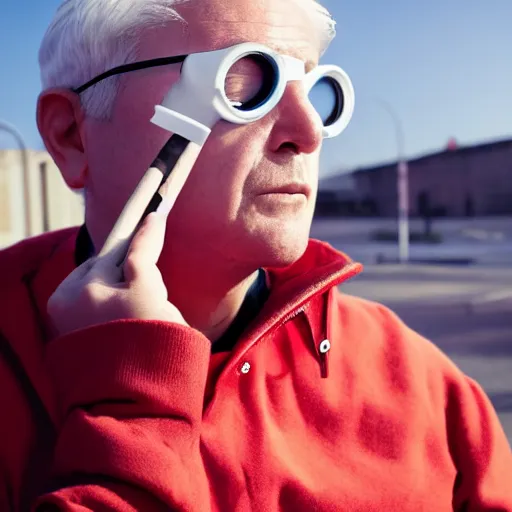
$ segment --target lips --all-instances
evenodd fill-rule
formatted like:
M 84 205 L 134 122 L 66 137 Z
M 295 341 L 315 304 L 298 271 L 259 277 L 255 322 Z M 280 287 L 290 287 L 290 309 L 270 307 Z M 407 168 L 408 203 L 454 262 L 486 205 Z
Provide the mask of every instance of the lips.
M 309 196 L 311 192 L 310 186 L 304 183 L 290 183 L 270 188 L 264 191 L 261 195 L 270 194 L 286 194 L 290 195 L 301 194 L 307 196 Z

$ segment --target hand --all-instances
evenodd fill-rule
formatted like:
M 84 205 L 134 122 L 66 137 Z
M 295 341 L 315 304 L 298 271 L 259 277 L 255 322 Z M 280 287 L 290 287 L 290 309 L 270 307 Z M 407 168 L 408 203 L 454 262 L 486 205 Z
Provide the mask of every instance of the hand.
M 49 316 L 58 335 L 62 336 L 73 331 L 108 322 L 123 319 L 134 319 L 164 321 L 186 325 L 183 315 L 167 300 L 168 296 L 157 262 L 163 247 L 168 209 L 163 209 L 156 213 L 151 213 L 144 221 L 131 243 L 123 263 L 119 266 L 120 254 L 119 250 L 102 257 L 92 258 L 72 272 L 59 286 L 49 300 L 47 308 Z

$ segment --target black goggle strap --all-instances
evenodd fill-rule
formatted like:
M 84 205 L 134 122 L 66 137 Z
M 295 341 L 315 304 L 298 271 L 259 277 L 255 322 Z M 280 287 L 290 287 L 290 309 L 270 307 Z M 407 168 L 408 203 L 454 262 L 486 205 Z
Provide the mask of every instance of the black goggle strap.
M 73 92 L 79 94 L 101 81 L 112 76 L 134 71 L 155 67 L 157 67 L 184 62 L 188 55 L 180 55 L 182 56 L 166 57 L 136 62 L 135 63 L 122 65 L 111 69 L 99 75 L 88 82 L 74 89 Z

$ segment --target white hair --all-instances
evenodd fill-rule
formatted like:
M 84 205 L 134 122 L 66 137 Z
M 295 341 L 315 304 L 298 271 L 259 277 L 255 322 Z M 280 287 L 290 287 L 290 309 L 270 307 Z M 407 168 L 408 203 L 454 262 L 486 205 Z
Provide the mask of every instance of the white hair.
M 54 87 L 76 88 L 111 68 L 135 61 L 139 50 L 139 39 L 141 30 L 164 25 L 173 20 L 183 21 L 174 7 L 187 0 L 64 0 L 58 9 L 43 39 L 39 53 L 40 74 L 43 90 Z M 87 114 L 96 118 L 109 118 L 118 89 L 119 77 L 115 76 L 104 80 L 81 93 L 82 104 Z
M 136 61 L 138 55 L 140 35 L 142 30 L 165 25 L 172 21 L 184 21 L 175 9 L 176 5 L 181 4 L 190 0 L 64 0 L 58 9 L 42 41 L 39 53 L 40 74 L 43 90 L 55 87 L 76 88 L 111 68 Z M 118 90 L 120 76 L 114 76 L 100 82 L 81 93 L 81 101 L 87 115 L 101 119 L 109 118 Z M 320 28 L 324 37 L 322 44 L 324 51 L 335 34 L 335 22 L 326 9 L 314 0 L 313 1 L 322 24 Z
M 336 21 L 330 13 L 324 6 L 319 3 L 315 1 L 315 5 L 317 14 L 319 14 L 320 26 L 319 26 L 321 37 L 321 45 L 322 55 L 326 51 L 328 47 L 336 35 Z

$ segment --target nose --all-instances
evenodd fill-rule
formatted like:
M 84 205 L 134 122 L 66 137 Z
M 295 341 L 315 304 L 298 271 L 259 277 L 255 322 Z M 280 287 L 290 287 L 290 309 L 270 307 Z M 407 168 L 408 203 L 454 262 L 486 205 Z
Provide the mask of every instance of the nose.
M 323 140 L 323 122 L 311 103 L 300 81 L 289 83 L 281 100 L 273 111 L 274 123 L 270 138 L 270 149 L 276 152 L 291 150 L 298 154 L 311 154 L 320 148 Z

